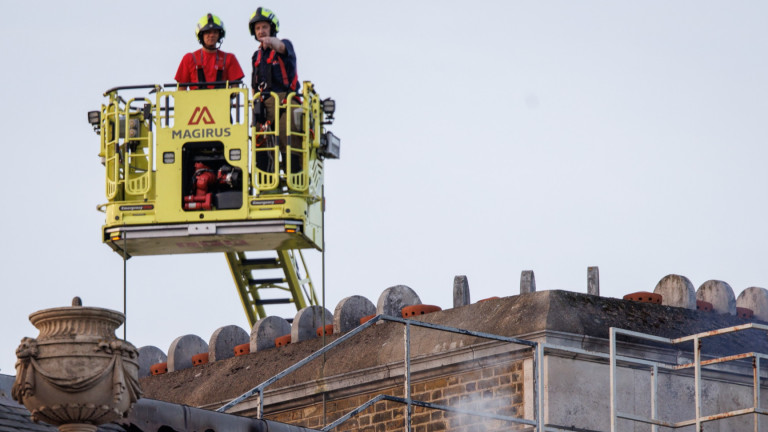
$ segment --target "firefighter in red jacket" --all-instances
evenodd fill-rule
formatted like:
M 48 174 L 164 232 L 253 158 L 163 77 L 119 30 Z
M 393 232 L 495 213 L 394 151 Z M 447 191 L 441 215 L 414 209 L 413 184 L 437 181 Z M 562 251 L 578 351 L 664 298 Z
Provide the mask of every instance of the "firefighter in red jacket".
M 235 81 L 243 78 L 244 74 L 234 54 L 223 52 L 219 48 L 225 36 L 225 30 L 223 22 L 218 16 L 209 13 L 201 18 L 196 25 L 196 36 L 202 48 L 194 52 L 188 53 L 182 58 L 175 76 L 175 80 L 180 83 L 210 82 L 221 81 Z M 224 87 L 220 84 L 216 86 L 207 86 L 207 88 Z

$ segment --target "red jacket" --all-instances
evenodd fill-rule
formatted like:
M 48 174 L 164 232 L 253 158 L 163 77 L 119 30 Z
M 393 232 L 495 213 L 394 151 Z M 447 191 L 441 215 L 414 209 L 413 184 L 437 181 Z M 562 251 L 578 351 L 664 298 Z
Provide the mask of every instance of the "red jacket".
M 188 53 L 182 58 L 175 76 L 175 80 L 180 83 L 185 83 L 200 82 L 200 71 L 206 82 L 221 81 L 233 81 L 242 79 L 244 74 L 235 56 L 231 54 L 218 50 L 214 54 L 201 49 L 191 53 Z

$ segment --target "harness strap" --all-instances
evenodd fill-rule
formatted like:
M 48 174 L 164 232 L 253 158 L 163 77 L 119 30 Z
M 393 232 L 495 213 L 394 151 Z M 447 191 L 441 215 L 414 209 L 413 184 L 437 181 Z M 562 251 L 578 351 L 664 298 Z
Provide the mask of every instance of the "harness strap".
M 193 53 L 193 60 L 195 64 L 195 69 L 197 73 L 197 82 L 204 82 L 206 81 L 204 73 L 204 69 L 202 63 L 202 50 L 199 50 L 200 58 L 198 59 L 197 55 L 198 51 Z
M 206 82 L 205 72 L 203 62 L 203 52 L 201 48 L 199 51 L 195 51 L 192 56 L 197 74 L 197 82 Z M 217 49 L 216 54 L 216 60 L 214 66 L 216 72 L 215 81 L 222 81 L 228 54 L 222 56 L 220 55 L 221 51 Z M 197 53 L 201 53 L 198 60 Z
M 278 57 L 278 62 L 280 67 L 283 79 L 283 83 L 285 86 L 289 86 L 288 78 L 284 63 L 282 59 Z
M 259 50 L 254 65 L 254 69 L 258 77 L 262 82 L 266 81 L 269 88 L 272 88 L 272 74 L 270 73 L 269 66 L 275 64 L 279 66 L 282 77 L 283 85 L 292 90 L 296 89 L 298 82 L 298 78 L 297 74 L 294 74 L 293 79 L 289 80 L 288 74 L 283 60 L 279 55 L 275 61 L 275 58 L 277 53 L 275 50 L 271 50 L 266 62 L 267 66 L 264 77 L 259 76 L 259 66 L 261 63 L 263 50 Z
M 220 51 L 217 51 L 217 60 L 215 66 L 216 72 L 217 70 L 216 77 L 215 81 L 222 81 L 223 79 L 223 73 L 224 73 L 227 56 L 226 53 L 224 56 L 220 57 L 219 55 Z

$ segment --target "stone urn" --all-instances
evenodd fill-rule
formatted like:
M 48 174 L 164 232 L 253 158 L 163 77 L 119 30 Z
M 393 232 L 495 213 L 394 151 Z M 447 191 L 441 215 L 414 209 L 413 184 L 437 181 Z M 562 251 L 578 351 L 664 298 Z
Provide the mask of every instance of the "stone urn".
M 98 425 L 111 422 L 126 416 L 141 394 L 138 379 L 138 352 L 133 345 L 116 337 L 115 330 L 124 322 L 124 314 L 101 308 L 81 306 L 80 300 L 76 296 L 71 307 L 62 307 L 42 310 L 31 314 L 29 319 L 40 332 L 38 339 L 24 338 L 16 351 L 16 379 L 12 389 L 13 398 L 24 405 L 30 412 L 33 420 L 56 425 L 61 432 L 95 432 Z

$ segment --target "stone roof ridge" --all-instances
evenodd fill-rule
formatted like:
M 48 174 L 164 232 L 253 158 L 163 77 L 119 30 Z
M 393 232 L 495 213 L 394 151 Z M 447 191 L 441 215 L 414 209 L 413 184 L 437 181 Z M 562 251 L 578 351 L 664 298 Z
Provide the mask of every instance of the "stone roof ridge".
M 140 376 L 176 371 L 258 351 L 270 350 L 328 335 L 338 335 L 348 332 L 372 317 L 381 314 L 396 316 L 408 312 L 408 318 L 431 320 L 432 312 L 438 312 L 437 316 L 452 316 L 468 306 L 474 311 L 466 316 L 453 320 L 454 324 L 471 330 L 490 331 L 500 328 L 507 333 L 527 334 L 542 330 L 564 331 L 607 339 L 609 327 L 619 327 L 657 335 L 683 336 L 686 331 L 712 330 L 711 326 L 703 325 L 696 311 L 713 312 L 710 318 L 721 315 L 737 317 L 742 320 L 718 320 L 727 326 L 754 319 L 768 322 L 768 290 L 757 287 L 747 288 L 736 298 L 729 284 L 716 280 L 705 281 L 696 291 L 688 277 L 672 274 L 663 277 L 651 291 L 642 291 L 625 295 L 623 299 L 600 297 L 598 267 L 587 267 L 587 294 L 561 290 L 537 291 L 533 270 L 526 270 L 521 273 L 519 292 L 500 297 L 496 296 L 471 302 L 468 278 L 462 275 L 454 277 L 452 309 L 423 304 L 416 291 L 405 285 L 396 285 L 383 290 L 375 303 L 360 294 L 342 299 L 332 312 L 319 306 L 311 306 L 299 311 L 291 321 L 274 315 L 260 320 L 249 330 L 232 325 L 220 328 L 207 341 L 196 335 L 185 335 L 175 339 L 167 351 L 154 346 L 140 347 Z M 514 299 L 505 303 L 506 310 L 495 310 L 482 304 L 491 304 L 500 299 Z M 678 320 L 691 320 L 699 324 L 679 325 Z M 695 315 L 686 315 L 678 309 L 692 311 Z

